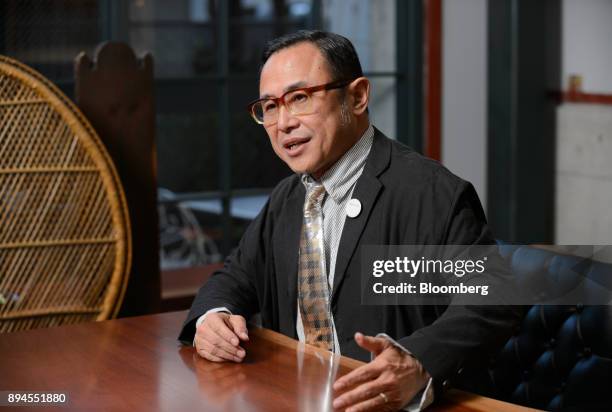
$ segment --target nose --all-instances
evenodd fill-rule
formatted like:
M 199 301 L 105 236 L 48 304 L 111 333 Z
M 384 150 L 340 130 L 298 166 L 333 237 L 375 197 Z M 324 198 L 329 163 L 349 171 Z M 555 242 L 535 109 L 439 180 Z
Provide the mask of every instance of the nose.
M 285 133 L 287 133 L 299 126 L 299 122 L 296 116 L 290 113 L 290 112 L 284 104 L 281 104 L 279 110 L 277 124 L 278 129 Z

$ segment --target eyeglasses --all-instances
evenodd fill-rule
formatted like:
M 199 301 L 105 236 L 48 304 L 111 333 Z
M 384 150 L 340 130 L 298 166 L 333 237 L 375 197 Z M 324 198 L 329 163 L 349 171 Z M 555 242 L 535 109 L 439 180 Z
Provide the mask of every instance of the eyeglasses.
M 312 94 L 318 91 L 338 89 L 346 86 L 353 81 L 349 81 L 339 81 L 311 87 L 300 88 L 288 91 L 278 98 L 273 97 L 260 99 L 254 101 L 248 105 L 248 111 L 257 123 L 267 126 L 275 124 L 278 120 L 280 106 L 284 105 L 289 112 L 293 115 L 301 115 L 313 113 L 313 101 Z

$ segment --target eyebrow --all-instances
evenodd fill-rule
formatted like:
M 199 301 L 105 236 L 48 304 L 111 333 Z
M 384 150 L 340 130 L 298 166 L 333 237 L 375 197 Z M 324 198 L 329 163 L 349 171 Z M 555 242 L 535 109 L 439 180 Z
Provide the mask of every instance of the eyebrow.
M 283 89 L 283 94 L 288 92 L 299 88 L 306 87 L 308 83 L 305 81 L 299 81 L 297 82 L 292 84 L 288 86 Z M 264 99 L 276 97 L 271 94 L 265 94 L 261 96 L 260 95 L 260 99 Z

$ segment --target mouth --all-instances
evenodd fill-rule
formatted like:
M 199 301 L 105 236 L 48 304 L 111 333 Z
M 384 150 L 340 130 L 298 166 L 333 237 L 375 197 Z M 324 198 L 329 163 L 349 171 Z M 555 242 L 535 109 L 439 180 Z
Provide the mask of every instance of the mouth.
M 282 143 L 283 147 L 290 156 L 296 156 L 300 154 L 304 149 L 305 144 L 310 141 L 310 138 L 289 138 Z

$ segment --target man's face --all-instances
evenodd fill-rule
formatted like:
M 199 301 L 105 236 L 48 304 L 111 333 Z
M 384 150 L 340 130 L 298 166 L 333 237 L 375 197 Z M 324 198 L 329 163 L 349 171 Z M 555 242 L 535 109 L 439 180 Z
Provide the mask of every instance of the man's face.
M 339 96 L 342 90 L 317 91 L 313 95 L 313 109 L 309 114 L 293 115 L 283 105 L 280 109 L 277 123 L 265 127 L 276 154 L 296 173 L 308 173 L 317 179 L 347 151 L 355 140 L 350 134 L 347 125 L 351 116 L 345 105 L 343 110 Z M 338 80 L 332 78 L 327 62 L 316 46 L 308 42 L 303 42 L 281 50 L 270 56 L 262 69 L 260 80 L 260 96 L 279 97 L 289 90 L 298 88 L 316 86 Z

